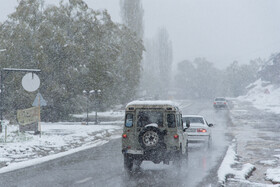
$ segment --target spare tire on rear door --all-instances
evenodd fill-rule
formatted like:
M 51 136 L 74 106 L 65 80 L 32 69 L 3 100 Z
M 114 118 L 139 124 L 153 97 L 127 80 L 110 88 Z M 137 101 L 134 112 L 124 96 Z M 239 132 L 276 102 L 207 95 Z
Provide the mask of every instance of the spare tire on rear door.
M 142 147 L 142 148 L 147 149 L 155 149 L 159 148 L 162 144 L 163 140 L 163 136 L 159 129 L 157 127 L 151 126 L 147 126 L 149 127 L 145 127 L 140 133 L 139 136 L 139 142 Z

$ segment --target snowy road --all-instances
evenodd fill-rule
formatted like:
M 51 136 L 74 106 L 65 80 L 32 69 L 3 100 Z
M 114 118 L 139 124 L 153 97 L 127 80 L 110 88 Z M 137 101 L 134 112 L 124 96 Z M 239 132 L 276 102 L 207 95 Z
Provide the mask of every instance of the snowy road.
M 236 100 L 233 110 L 231 110 L 231 115 L 233 124 L 231 128 L 234 136 L 235 136 L 237 145 L 238 164 L 234 167 L 240 168 L 240 166 L 248 163 L 254 165 L 256 169 L 252 173 L 247 180 L 241 180 L 236 177 L 228 181 L 227 186 L 235 186 L 262 187 L 275 186 L 279 186 L 280 180 L 280 168 L 278 167 L 280 163 L 280 154 L 279 131 L 280 133 L 279 124 L 279 115 L 277 114 L 271 113 L 264 110 L 259 110 L 253 107 L 250 103 L 242 101 Z M 273 181 L 275 185 L 273 185 L 271 181 Z
M 157 165 L 150 162 L 143 162 L 139 171 L 137 171 L 130 176 L 125 175 L 123 167 L 123 158 L 121 152 L 121 139 L 112 140 L 108 143 L 102 146 L 83 151 L 35 166 L 0 175 L 0 186 L 208 186 L 211 184 L 215 186 L 217 183 L 217 172 L 227 147 L 231 139 L 227 132 L 228 118 L 227 111 L 214 111 L 210 102 L 196 102 L 189 104 L 182 104 L 183 114 L 199 114 L 205 116 L 209 123 L 214 123 L 215 125 L 212 130 L 213 134 L 213 146 L 211 150 L 207 150 L 204 146 L 192 144 L 189 147 L 189 156 L 188 165 L 185 160 L 181 169 L 171 165 L 165 165 L 161 164 Z

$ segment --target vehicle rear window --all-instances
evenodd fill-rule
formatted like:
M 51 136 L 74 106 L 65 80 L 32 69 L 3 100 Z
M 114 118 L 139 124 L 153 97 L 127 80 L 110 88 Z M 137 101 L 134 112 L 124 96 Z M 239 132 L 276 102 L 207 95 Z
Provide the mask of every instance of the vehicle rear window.
M 175 128 L 176 127 L 176 123 L 175 116 L 174 114 L 167 114 L 167 123 L 169 128 Z
M 149 110 L 145 111 L 139 111 L 137 118 L 137 126 L 139 127 L 143 127 L 149 124 L 153 124 L 154 123 L 161 127 L 163 126 L 163 112 L 159 111 L 156 111 Z
M 215 101 L 225 101 L 225 99 L 223 98 L 216 98 Z
M 133 114 L 129 113 L 127 115 L 126 113 L 125 126 L 128 127 L 132 127 L 133 125 Z
M 185 123 L 187 120 L 191 122 L 189 123 L 200 123 L 204 124 L 204 122 L 203 118 L 199 117 L 184 117 L 183 120 Z

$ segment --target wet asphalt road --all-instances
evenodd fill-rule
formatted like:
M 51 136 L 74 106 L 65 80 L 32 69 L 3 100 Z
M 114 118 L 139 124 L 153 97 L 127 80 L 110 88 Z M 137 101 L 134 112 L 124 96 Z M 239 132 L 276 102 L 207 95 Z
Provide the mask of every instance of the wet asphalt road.
M 183 114 L 199 114 L 205 116 L 209 123 L 214 123 L 212 130 L 213 144 L 212 148 L 208 150 L 203 144 L 189 144 L 189 155 L 188 159 L 183 161 L 181 168 L 178 168 L 173 165 L 154 164 L 151 162 L 143 162 L 140 168 L 134 170 L 131 175 L 127 175 L 123 168 L 123 158 L 121 152 L 121 139 L 113 140 L 102 146 L 83 151 L 61 158 L 31 167 L 0 175 L 0 186 L 18 186 L 23 187 L 28 186 L 38 186 L 42 187 L 47 186 L 118 186 L 198 186 L 217 186 L 217 171 L 231 138 L 227 133 L 228 118 L 226 110 L 216 111 L 212 108 L 211 102 L 200 101 L 191 103 L 187 102 L 182 102 L 182 106 Z
M 266 177 L 265 172 L 269 169 L 274 168 L 280 165 L 280 160 L 274 155 L 279 155 L 280 139 L 279 132 L 280 134 L 279 122 L 280 118 L 278 114 L 271 113 L 264 110 L 259 110 L 253 107 L 251 103 L 236 100 L 234 107 L 231 111 L 231 115 L 233 122 L 231 130 L 236 139 L 238 160 L 239 164 L 235 168 L 241 168 L 243 164 L 249 163 L 254 165 L 256 169 L 248 176 L 247 180 L 241 180 L 237 178 L 229 179 L 226 186 L 231 187 L 239 186 L 254 187 L 258 187 L 272 185 L 272 182 L 265 179 Z M 273 161 L 273 163 L 268 164 L 262 163 L 264 161 Z

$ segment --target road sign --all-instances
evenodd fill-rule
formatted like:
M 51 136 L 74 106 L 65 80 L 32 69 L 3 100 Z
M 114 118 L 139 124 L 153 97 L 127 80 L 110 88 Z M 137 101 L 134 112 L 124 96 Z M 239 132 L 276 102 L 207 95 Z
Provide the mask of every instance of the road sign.
M 25 90 L 29 92 L 31 92 L 35 91 L 39 88 L 40 84 L 40 80 L 38 76 L 34 73 L 27 73 L 22 79 L 22 85 Z
M 47 106 L 47 102 L 46 101 L 42 96 L 40 93 L 38 93 L 32 105 L 33 106 L 37 107 L 38 106 L 39 106 L 38 102 L 39 103 L 40 102 L 40 106 Z
M 24 125 L 31 124 L 37 122 L 38 122 L 38 114 L 39 110 L 38 107 L 34 107 L 30 108 L 22 110 L 18 110 L 17 113 L 17 119 L 20 125 Z
M 7 126 L 8 122 L 3 120 L 0 122 L 3 127 Z

